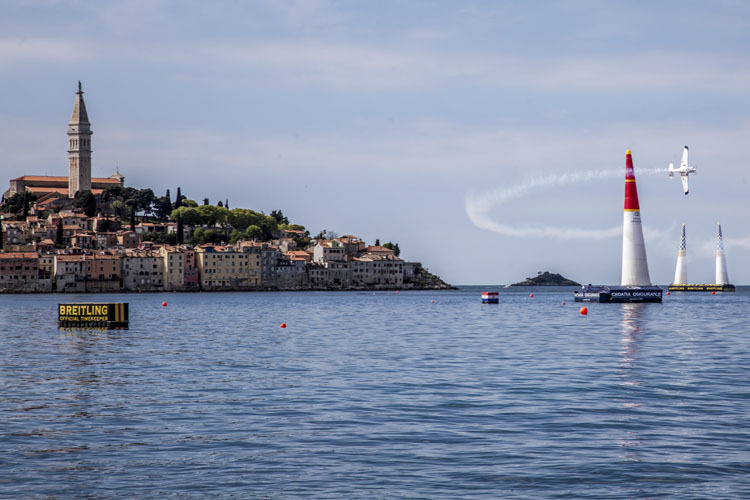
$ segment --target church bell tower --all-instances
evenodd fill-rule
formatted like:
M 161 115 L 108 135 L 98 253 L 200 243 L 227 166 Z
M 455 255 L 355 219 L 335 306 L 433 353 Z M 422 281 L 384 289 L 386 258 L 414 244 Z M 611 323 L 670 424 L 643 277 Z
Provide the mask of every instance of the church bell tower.
M 69 171 L 68 192 L 68 198 L 74 198 L 78 191 L 91 190 L 91 134 L 90 125 L 83 97 L 81 83 L 79 80 L 72 117 L 69 123 L 68 134 Z

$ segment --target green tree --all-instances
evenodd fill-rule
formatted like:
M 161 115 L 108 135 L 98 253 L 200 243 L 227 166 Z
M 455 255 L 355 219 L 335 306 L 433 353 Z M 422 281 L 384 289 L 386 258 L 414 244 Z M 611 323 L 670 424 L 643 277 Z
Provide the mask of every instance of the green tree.
M 276 221 L 277 225 L 285 224 L 289 224 L 289 219 L 285 216 L 283 214 L 282 210 L 272 210 L 270 216 Z
M 229 240 L 230 243 L 233 244 L 237 243 L 237 241 L 243 238 L 244 234 L 243 232 L 236 230 L 238 229 L 233 229 L 230 235 Z
M 22 214 L 25 218 L 24 212 L 28 213 L 29 205 L 37 200 L 36 194 L 26 191 L 22 193 L 16 193 L 5 200 L 2 205 L 1 209 L 3 211 L 11 213 L 17 216 Z
M 165 196 L 171 204 L 171 197 L 169 188 L 167 188 Z
M 110 207 L 114 213 L 118 217 L 123 217 L 126 212 L 126 208 L 125 203 L 121 200 L 115 200 L 110 202 Z
M 397 258 L 400 254 L 400 249 L 398 243 L 393 243 L 389 241 L 382 246 L 384 247 L 393 250 L 396 257 L 397 255 Z
M 102 192 L 100 196 L 102 202 L 109 203 L 116 200 L 121 199 L 123 194 L 123 188 L 119 186 L 112 186 L 105 188 Z
M 202 224 L 202 217 L 196 208 L 183 206 L 179 208 L 174 210 L 173 210 L 171 215 L 171 219 L 176 221 L 181 219 L 184 223 L 193 226 Z
M 152 212 L 154 203 L 156 198 L 153 192 L 150 188 L 147 188 L 138 190 L 134 198 L 136 202 L 136 209 L 142 212 L 146 215 Z
M 23 195 L 23 202 L 22 219 L 25 220 L 28 215 L 29 211 L 29 192 L 24 190 Z
M 228 212 L 228 217 L 227 221 L 232 227 L 241 231 L 245 230 L 249 225 L 261 225 L 261 221 L 264 215 L 249 209 L 236 208 Z
M 181 206 L 186 207 L 194 207 L 192 208 L 198 207 L 198 203 L 193 200 L 183 197 L 181 204 Z
M 380 240 L 378 239 L 376 239 L 374 245 L 375 246 L 380 246 Z
M 196 208 L 202 219 L 202 223 L 209 226 L 213 226 L 217 224 L 221 224 L 226 222 L 230 212 L 224 208 L 210 205 L 204 205 Z
M 200 245 L 200 244 L 204 244 L 206 242 L 205 237 L 206 230 L 204 228 L 198 227 L 193 233 L 192 240 L 193 244 Z
M 97 202 L 95 197 L 90 190 L 85 190 L 81 191 L 78 191 L 74 197 L 73 206 L 82 209 L 87 217 L 92 217 L 96 215 L 97 207 Z
M 206 206 L 210 204 L 209 197 L 208 199 L 207 197 L 203 199 L 203 205 Z
M 221 207 L 223 208 L 224 206 L 222 201 L 221 200 L 217 203 L 217 207 Z
M 259 239 L 263 237 L 263 230 L 259 226 L 255 225 L 251 225 L 246 228 L 245 233 L 246 238 L 251 240 L 255 240 Z
M 157 218 L 161 220 L 165 220 L 169 218 L 172 212 L 172 205 L 168 196 L 158 198 L 153 202 L 154 212 Z
M 176 199 L 173 208 L 176 209 L 180 208 L 182 205 L 182 200 L 181 187 L 178 186 L 177 190 Z

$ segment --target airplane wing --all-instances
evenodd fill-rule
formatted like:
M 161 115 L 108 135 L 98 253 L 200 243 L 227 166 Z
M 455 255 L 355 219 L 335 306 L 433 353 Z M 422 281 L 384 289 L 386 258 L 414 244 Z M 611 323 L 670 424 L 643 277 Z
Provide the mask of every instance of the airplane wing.
M 682 168 L 680 169 L 686 169 L 688 166 L 688 153 L 689 151 L 687 146 L 685 146 L 683 152 L 681 163 L 680 167 Z
M 688 174 L 681 174 L 681 179 L 684 191 L 684 194 L 687 195 L 689 191 L 688 184 Z M 686 151 L 685 155 L 686 153 L 687 155 L 687 149 Z

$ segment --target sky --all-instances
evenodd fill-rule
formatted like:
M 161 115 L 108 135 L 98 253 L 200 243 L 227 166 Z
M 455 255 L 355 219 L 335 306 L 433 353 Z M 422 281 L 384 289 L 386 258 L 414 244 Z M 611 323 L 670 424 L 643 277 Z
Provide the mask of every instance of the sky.
M 66 132 L 79 79 L 82 83 L 93 133 L 93 176 L 108 176 L 120 169 L 127 185 L 175 195 L 178 185 L 187 197 L 267 212 L 277 209 L 314 233 L 324 230 L 399 243 L 404 259 L 418 261 L 451 283 L 496 285 L 519 281 L 547 269 L 583 283 L 619 284 L 625 150 L 632 149 L 652 282 L 665 285 L 673 281 L 681 224 L 687 224 L 688 281 L 713 283 L 717 221 L 722 223 L 730 281 L 750 285 L 750 4 L 742 1 L 560 1 L 556 2 L 466 1 L 195 1 L 131 0 L 100 2 L 41 0 L 3 3 L 0 19 L 0 179 L 25 175 L 67 175 Z M 690 195 L 663 171 L 671 161 L 678 164 L 685 144 L 698 174 L 690 179 Z M 482 202 L 482 225 L 469 215 Z

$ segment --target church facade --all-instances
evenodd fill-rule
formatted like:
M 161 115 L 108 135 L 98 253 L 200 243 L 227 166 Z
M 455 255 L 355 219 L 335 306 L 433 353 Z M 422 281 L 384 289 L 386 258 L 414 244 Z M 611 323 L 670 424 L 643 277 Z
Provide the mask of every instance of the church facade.
M 70 205 L 69 201 L 80 191 L 90 190 L 94 195 L 98 195 L 107 187 L 124 187 L 124 176 L 118 172 L 107 178 L 91 178 L 91 141 L 92 131 L 83 97 L 83 93 L 80 81 L 75 98 L 72 116 L 68 128 L 68 177 L 52 176 L 25 175 L 10 180 L 10 188 L 3 194 L 3 199 L 28 190 L 37 196 L 36 206 L 41 209 Z

